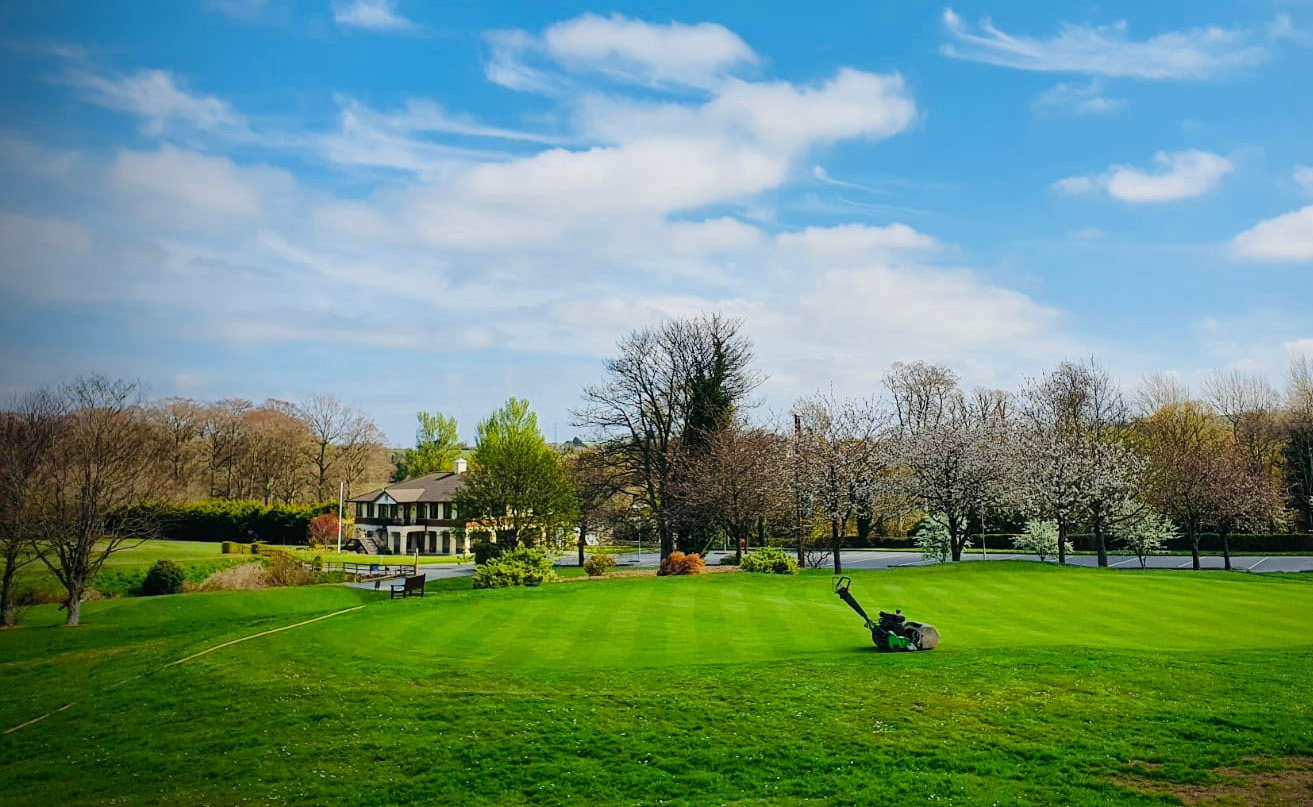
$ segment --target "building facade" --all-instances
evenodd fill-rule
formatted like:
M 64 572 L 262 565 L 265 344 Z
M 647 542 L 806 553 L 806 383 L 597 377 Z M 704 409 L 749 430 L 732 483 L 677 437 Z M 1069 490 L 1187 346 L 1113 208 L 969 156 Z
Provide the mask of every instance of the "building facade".
M 406 554 L 465 554 L 469 552 L 469 538 L 465 535 L 455 507 L 455 498 L 464 481 L 464 460 L 459 460 L 456 471 L 431 474 L 400 482 L 350 499 L 355 519 L 355 539 L 367 553 Z

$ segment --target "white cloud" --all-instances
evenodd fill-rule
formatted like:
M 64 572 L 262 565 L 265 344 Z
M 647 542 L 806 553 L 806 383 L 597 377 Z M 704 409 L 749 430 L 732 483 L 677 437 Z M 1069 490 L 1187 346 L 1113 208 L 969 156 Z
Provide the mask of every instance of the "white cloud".
M 1279 13 L 1268 27 L 1268 36 L 1275 40 L 1286 40 L 1305 47 L 1313 47 L 1313 32 L 1296 28 L 1289 13 Z
M 500 31 L 489 36 L 494 52 L 487 74 L 492 81 L 512 88 L 539 91 L 550 85 L 543 72 L 527 65 L 530 59 L 544 59 L 569 72 L 602 74 L 616 80 L 651 85 L 677 85 L 701 88 L 714 87 L 737 70 L 757 64 L 760 58 L 740 37 L 721 25 L 708 22 L 692 24 L 673 22 L 663 25 L 612 14 L 609 18 L 589 13 L 548 26 L 538 38 L 521 31 Z
M 126 75 L 104 76 L 79 67 L 68 69 L 63 81 L 78 88 L 86 101 L 109 109 L 130 114 L 144 119 L 143 130 L 150 135 L 160 135 L 179 125 L 210 132 L 240 133 L 246 129 L 245 120 L 224 101 L 212 95 L 198 95 L 188 92 L 175 78 L 171 71 L 145 69 Z
M 333 6 L 334 20 L 338 26 L 354 27 L 376 32 L 394 32 L 401 33 L 413 31 L 418 27 L 411 21 L 396 13 L 396 0 L 353 0 L 346 2 L 334 1 Z
M 1293 358 L 1303 356 L 1313 359 L 1313 338 L 1307 338 L 1283 343 L 1282 347 L 1289 356 Z
M 978 33 L 949 8 L 942 17 L 953 42 L 941 45 L 941 53 L 951 57 L 1030 71 L 1082 73 L 1092 75 L 1146 79 L 1206 79 L 1230 70 L 1258 63 L 1267 57 L 1264 47 L 1248 44 L 1251 33 L 1242 29 L 1227 29 L 1215 26 L 1166 33 L 1144 40 L 1133 40 L 1128 37 L 1128 26 L 1124 21 L 1104 26 L 1063 23 L 1056 34 L 1048 38 L 1012 35 L 996 28 L 988 18 L 983 20 Z
M 1293 173 L 1293 178 L 1298 185 L 1302 188 L 1305 193 L 1313 195 L 1313 167 L 1305 166 L 1297 166 Z
M 1313 260 L 1313 204 L 1261 222 L 1250 229 L 1235 236 L 1230 243 L 1231 252 L 1234 258 L 1270 262 L 1299 262 Z
M 264 213 L 264 200 L 291 186 L 292 179 L 281 170 L 255 167 L 240 167 L 227 158 L 203 155 L 166 144 L 154 152 L 120 151 L 108 171 L 109 183 L 120 199 L 136 206 L 139 214 L 151 220 L 173 225 L 183 224 L 208 230 L 222 226 L 232 219 L 253 219 Z
M 1069 177 L 1057 181 L 1053 188 L 1070 196 L 1102 190 L 1117 199 L 1131 203 L 1158 203 L 1196 197 L 1215 189 L 1223 177 L 1233 170 L 1231 161 L 1214 153 L 1198 150 L 1188 150 L 1179 152 L 1158 152 L 1154 158 L 1159 170 L 1151 172 L 1128 166 L 1114 165 L 1107 172 L 1097 175 Z
M 1035 108 L 1040 111 L 1067 111 L 1083 115 L 1105 114 L 1119 110 L 1127 104 L 1125 100 L 1105 96 L 1102 82 L 1093 80 L 1085 85 L 1060 83 L 1040 94 L 1034 101 Z

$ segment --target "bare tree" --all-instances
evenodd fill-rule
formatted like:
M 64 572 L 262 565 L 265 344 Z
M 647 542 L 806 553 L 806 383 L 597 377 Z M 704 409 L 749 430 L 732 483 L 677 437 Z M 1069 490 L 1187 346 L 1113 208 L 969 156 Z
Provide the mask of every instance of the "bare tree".
M 251 402 L 243 399 L 226 399 L 207 407 L 203 413 L 200 429 L 208 478 L 209 495 L 232 499 L 236 494 L 235 486 L 241 481 L 237 471 L 239 460 L 246 452 L 246 438 L 244 417 L 252 408 Z
M 1284 432 L 1281 416 L 1281 396 L 1263 376 L 1236 370 L 1212 372 L 1204 381 L 1204 390 L 1212 407 L 1230 424 L 1234 442 L 1244 450 L 1250 469 L 1272 471 L 1279 464 Z
M 41 474 L 50 459 L 50 453 L 58 432 L 62 415 L 62 401 L 49 390 L 42 389 L 22 395 L 5 411 L 0 413 L 0 551 L 5 565 L 0 590 L 0 627 L 12 627 L 16 622 L 14 580 L 17 571 L 37 559 L 33 544 L 38 538 L 37 515 L 34 505 Z
M 608 456 L 604 451 L 591 447 L 566 454 L 562 459 L 563 469 L 573 485 L 578 504 L 577 523 L 577 542 L 578 562 L 581 567 L 585 564 L 586 540 L 591 528 L 605 519 L 604 514 L 610 504 L 622 491 L 622 475 L 608 463 Z
M 38 490 L 34 520 L 37 531 L 34 549 L 65 589 L 68 626 L 79 625 L 81 601 L 107 559 L 114 553 L 150 535 L 154 527 L 137 516 L 123 516 L 124 508 L 150 499 L 158 485 L 149 427 L 143 414 L 138 385 L 94 376 L 79 379 L 62 389 L 67 415 L 63 418 Z
M 363 473 L 375 448 L 382 443 L 381 431 L 363 413 L 353 407 L 348 407 L 331 395 L 315 394 L 305 399 L 299 408 L 300 416 L 309 429 L 312 439 L 307 445 L 306 452 L 312 465 L 316 501 L 324 501 L 333 494 L 334 474 L 349 483 L 356 481 Z
M 1205 483 L 1205 495 L 1209 512 L 1209 522 L 1218 534 L 1222 546 L 1225 569 L 1231 570 L 1230 536 L 1241 529 L 1255 529 L 1279 519 L 1282 508 L 1281 491 L 1272 470 L 1253 466 L 1251 457 L 1244 443 L 1233 442 L 1212 447 L 1208 457 L 1209 468 Z
M 691 436 L 700 440 L 701 427 L 716 422 L 722 412 L 732 413 L 762 381 L 752 368 L 753 356 L 751 341 L 740 333 L 741 321 L 712 314 L 697 317 L 669 320 L 660 325 L 631 332 L 620 340 L 618 356 L 606 361 L 604 382 L 584 388 L 584 406 L 575 412 L 575 425 L 597 429 L 611 462 L 623 475 L 625 489 L 633 491 L 656 528 L 663 557 L 673 551 L 679 506 L 674 484 L 682 446 Z
M 909 364 L 895 363 L 884 376 L 884 384 L 891 394 L 900 431 L 908 433 L 936 425 L 960 398 L 957 374 L 947 367 L 917 361 Z
M 1137 402 L 1139 413 L 1143 416 L 1151 415 L 1167 407 L 1183 404 L 1191 400 L 1191 394 L 1188 386 L 1171 374 L 1154 372 L 1143 376 L 1137 390 Z
M 204 418 L 203 407 L 190 399 L 175 397 L 159 401 L 150 407 L 149 417 L 157 432 L 157 438 L 162 444 L 161 453 L 168 465 L 170 484 L 174 494 L 186 498 L 191 492 L 194 467 L 201 450 L 200 443 Z
M 708 450 L 692 459 L 678 481 L 678 497 L 700 513 L 704 513 L 734 541 L 738 560 L 742 560 L 742 548 L 748 544 L 754 531 L 788 496 L 785 482 L 783 448 L 777 436 L 767 431 L 732 424 L 716 432 L 709 441 Z

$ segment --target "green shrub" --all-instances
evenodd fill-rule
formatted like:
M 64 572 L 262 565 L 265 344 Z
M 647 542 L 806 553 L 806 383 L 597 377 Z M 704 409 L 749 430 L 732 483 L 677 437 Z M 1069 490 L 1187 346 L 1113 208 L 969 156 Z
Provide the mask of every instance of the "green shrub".
M 180 593 L 183 589 L 185 578 L 185 573 L 182 567 L 170 560 L 160 559 L 155 562 L 147 572 L 141 586 L 142 595 L 150 596 Z
M 257 555 L 263 554 L 265 548 L 263 542 L 256 541 L 250 544 L 250 554 Z
M 553 569 L 553 559 L 545 550 L 525 547 L 519 547 L 500 554 L 477 567 L 473 576 L 473 587 L 477 589 L 492 588 L 500 588 L 525 585 L 535 586 L 543 582 L 555 581 L 557 577 Z
M 727 554 L 719 558 L 718 565 L 723 566 L 735 566 L 739 565 L 739 560 L 735 554 Z
M 602 576 L 606 574 L 608 570 L 616 566 L 617 562 L 612 556 L 605 554 L 594 554 L 589 556 L 584 565 L 585 572 L 591 576 Z
M 472 550 L 476 564 L 482 565 L 499 556 L 502 554 L 502 549 L 497 544 L 486 540 L 482 540 L 473 544 Z
M 223 541 L 221 547 L 221 554 L 249 554 L 249 548 L 244 544 L 233 541 Z
M 307 505 L 264 504 L 258 501 L 213 499 L 199 502 L 179 503 L 151 502 L 124 508 L 111 515 L 111 523 L 115 519 L 131 522 L 147 521 L 157 528 L 159 537 L 172 540 L 219 541 L 237 536 L 274 544 L 305 544 L 310 522 L 315 516 L 336 509 L 336 502 Z
M 795 557 L 783 548 L 775 547 L 763 547 L 744 555 L 741 567 L 744 571 L 783 574 L 798 574 L 799 568 Z

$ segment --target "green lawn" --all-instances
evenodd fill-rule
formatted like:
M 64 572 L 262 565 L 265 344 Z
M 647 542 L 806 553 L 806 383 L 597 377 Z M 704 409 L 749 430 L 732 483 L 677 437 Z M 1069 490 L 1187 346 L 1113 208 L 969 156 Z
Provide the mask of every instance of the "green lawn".
M 469 591 L 465 580 L 432 582 L 427 598 L 393 602 L 370 591 L 339 586 L 88 602 L 81 629 L 61 629 L 53 607 L 38 608 L 27 627 L 0 635 L 0 728 L 8 728 L 74 701 L 77 705 L 0 740 L 0 804 L 469 804 L 542 805 L 1173 804 L 1172 798 L 1146 792 L 1178 782 L 1208 785 L 1219 766 L 1259 767 L 1313 754 L 1313 575 L 1199 575 L 1175 571 L 1099 570 L 1002 562 L 855 572 L 853 592 L 869 610 L 898 607 L 941 628 L 944 644 L 932 653 L 878 655 L 856 617 L 829 591 L 829 575 L 812 572 L 793 578 L 736 574 L 560 583 L 535 589 Z M 218 650 L 181 666 L 162 665 L 221 642 L 361 604 L 361 610 Z M 1139 772 L 1142 792 L 1112 781 Z

